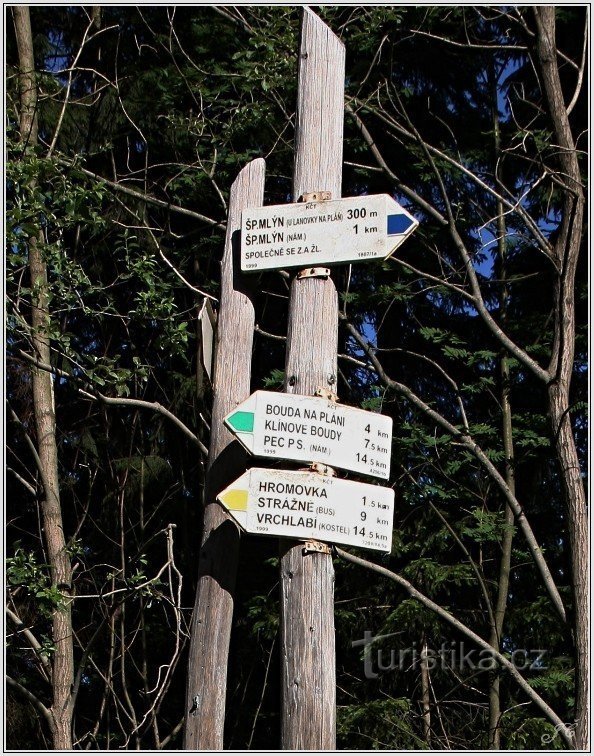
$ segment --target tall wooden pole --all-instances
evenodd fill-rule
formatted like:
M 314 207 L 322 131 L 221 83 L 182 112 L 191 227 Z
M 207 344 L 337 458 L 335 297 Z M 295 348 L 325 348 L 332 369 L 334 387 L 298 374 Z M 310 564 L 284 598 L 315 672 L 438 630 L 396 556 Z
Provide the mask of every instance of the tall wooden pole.
M 263 200 L 265 160 L 257 159 L 248 164 L 240 173 L 231 187 L 227 232 L 221 268 L 221 288 L 216 343 L 213 389 L 214 396 L 205 498 L 204 527 L 200 553 L 197 591 L 193 615 L 187 679 L 184 750 L 221 750 L 223 745 L 228 654 L 233 610 L 233 600 L 239 548 L 239 532 L 229 515 L 216 502 L 216 495 L 246 470 L 246 456 L 239 444 L 223 424 L 223 417 L 250 395 L 251 365 L 255 315 L 252 301 L 239 276 L 238 252 L 241 211 L 247 208 L 260 206 Z
M 331 555 L 323 553 L 304 553 L 303 543 L 281 542 L 281 636 L 282 704 L 281 743 L 282 749 L 330 750 L 335 748 L 336 724 L 334 605 L 334 572 Z M 345 53 L 343 44 L 319 18 L 304 7 L 299 57 L 298 92 L 293 192 L 295 201 L 304 194 L 328 190 L 334 200 L 341 193 Z M 291 284 L 286 361 L 286 392 L 311 395 L 319 388 L 335 391 L 337 378 L 338 301 L 335 285 L 330 278 L 295 278 Z

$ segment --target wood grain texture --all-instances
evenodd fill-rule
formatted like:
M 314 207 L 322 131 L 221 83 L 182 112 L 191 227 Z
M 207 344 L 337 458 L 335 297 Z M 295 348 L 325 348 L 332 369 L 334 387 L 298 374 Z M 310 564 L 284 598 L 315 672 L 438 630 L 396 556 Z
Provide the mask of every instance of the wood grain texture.
M 196 597 L 193 615 L 186 696 L 186 717 L 184 733 L 184 750 L 221 750 L 223 746 L 228 655 L 239 544 L 239 529 L 215 500 L 216 494 L 238 477 L 246 469 L 246 454 L 223 424 L 223 417 L 250 395 L 251 364 L 255 314 L 251 298 L 238 272 L 239 234 L 242 209 L 261 205 L 263 200 L 265 160 L 257 159 L 248 164 L 240 173 L 231 188 L 227 232 L 221 268 L 221 291 L 216 340 L 213 391 L 214 395 L 206 488 L 206 501 Z
M 336 692 L 334 606 L 334 572 L 331 555 L 319 553 L 303 554 L 303 544 L 281 541 L 281 644 L 282 692 L 281 743 L 282 749 L 333 750 L 336 742 Z M 323 22 L 308 9 L 304 9 L 299 58 L 299 82 L 296 127 L 296 143 L 293 188 L 295 199 L 307 192 L 329 190 L 334 198 L 340 197 L 341 186 L 344 101 L 344 46 Z M 336 390 L 337 321 L 338 305 L 336 289 L 331 279 L 294 279 L 291 287 L 287 341 L 285 392 L 311 395 L 320 387 Z
M 293 191 L 295 202 L 303 193 L 319 190 L 330 191 L 334 200 L 341 196 L 344 104 L 345 49 L 343 44 L 319 18 L 308 9 L 304 7 L 299 56 L 298 81 L 298 97 L 296 118 L 295 157 L 293 180 Z

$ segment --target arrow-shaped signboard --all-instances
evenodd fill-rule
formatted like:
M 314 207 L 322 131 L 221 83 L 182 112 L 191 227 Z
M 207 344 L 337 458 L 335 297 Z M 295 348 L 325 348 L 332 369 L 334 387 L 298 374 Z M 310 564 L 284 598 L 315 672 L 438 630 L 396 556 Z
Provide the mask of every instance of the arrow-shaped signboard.
M 299 539 L 311 539 L 344 544 L 383 551 L 391 551 L 394 497 L 393 489 L 324 476 L 316 473 L 251 468 L 217 496 L 218 500 L 247 533 Z
M 247 450 L 255 456 L 309 462 L 317 462 L 385 479 L 389 477 L 391 453 L 392 419 L 384 415 L 334 403 L 322 398 L 262 391 L 257 391 L 224 418 L 224 422 Z
M 243 272 L 322 265 L 332 265 L 386 258 L 415 230 L 419 222 L 387 194 L 382 194 L 323 201 L 290 204 L 247 209 L 242 212 L 241 235 L 241 268 Z

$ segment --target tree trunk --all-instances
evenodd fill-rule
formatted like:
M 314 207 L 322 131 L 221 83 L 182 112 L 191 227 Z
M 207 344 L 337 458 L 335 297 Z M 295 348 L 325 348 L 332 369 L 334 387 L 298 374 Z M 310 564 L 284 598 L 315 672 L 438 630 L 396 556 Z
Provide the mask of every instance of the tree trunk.
M 41 504 L 43 528 L 52 583 L 62 593 L 63 601 L 52 612 L 52 641 L 55 648 L 52 659 L 52 685 L 53 701 L 51 710 L 55 724 L 52 732 L 53 748 L 58 749 L 72 749 L 72 706 L 71 693 L 74 677 L 73 643 L 71 605 L 72 578 L 70 559 L 67 553 L 60 500 L 53 386 L 53 378 L 49 372 L 39 369 L 32 369 L 32 395 L 40 470 L 43 488 L 43 500 Z M 25 150 L 37 146 L 37 94 L 29 6 L 13 6 L 13 14 L 19 57 L 19 74 L 21 94 L 20 136 Z M 41 230 L 28 240 L 29 265 L 32 294 L 31 321 L 32 341 L 35 359 L 44 364 L 51 364 L 49 336 L 50 326 L 47 268 L 42 256 L 43 234 Z
M 421 684 L 422 707 L 423 729 L 423 738 L 428 748 L 431 749 L 431 708 L 430 681 L 428 657 L 428 646 L 424 634 L 421 643 L 421 657 L 420 662 Z
M 198 583 L 193 616 L 187 680 L 184 750 L 219 750 L 223 748 L 227 668 L 239 545 L 239 531 L 232 519 L 216 501 L 216 495 L 238 477 L 246 469 L 246 454 L 223 424 L 223 418 L 250 394 L 251 364 L 255 314 L 252 301 L 239 276 L 239 238 L 242 209 L 260 206 L 263 200 L 265 161 L 261 159 L 253 161 L 240 172 L 231 189 L 226 241 L 221 267 L 221 284 L 220 307 L 217 324 L 210 448 L 205 497 L 204 526 L 199 561 Z
M 557 61 L 555 34 L 555 6 L 539 6 L 534 9 L 537 29 L 536 50 L 544 92 L 553 124 L 555 143 L 558 147 L 558 158 L 561 169 L 559 177 L 565 188 L 563 220 L 555 246 L 558 275 L 556 290 L 555 334 L 550 369 L 552 379 L 548 387 L 549 405 L 561 478 L 566 500 L 568 529 L 572 571 L 575 656 L 576 660 L 575 703 L 576 726 L 575 744 L 578 749 L 588 749 L 589 704 L 588 695 L 589 653 L 588 634 L 589 606 L 588 565 L 589 555 L 586 498 L 575 441 L 571 427 L 569 397 L 574 358 L 575 326 L 575 275 L 583 237 L 584 206 L 585 202 L 577 153 L 564 100 Z
M 283 749 L 329 750 L 335 748 L 336 728 L 336 689 L 334 618 L 334 572 L 331 555 L 322 553 L 303 554 L 303 544 L 281 542 L 281 637 L 282 693 L 281 743 Z M 300 47 L 293 192 L 295 200 L 307 192 L 330 191 L 333 198 L 339 198 L 341 190 L 345 52 L 342 43 L 316 15 L 304 7 Z M 287 342 L 285 392 L 312 395 L 319 387 L 336 391 L 337 374 L 338 303 L 335 285 L 329 278 L 294 278 L 291 286 Z
M 508 598 L 512 550 L 514 515 L 510 507 L 504 506 L 504 531 L 501 544 L 501 554 L 496 601 L 494 611 L 494 624 L 491 628 L 489 643 L 499 652 Z M 506 351 L 502 351 L 500 362 L 502 422 L 502 432 L 505 461 L 505 480 L 514 498 L 516 494 L 511 395 L 509 362 Z M 497 227 L 499 264 L 502 287 L 500 306 L 502 328 L 507 323 L 507 309 L 508 295 L 506 249 L 507 230 L 502 200 L 497 198 Z M 489 695 L 489 749 L 499 750 L 501 746 L 501 733 L 500 728 L 501 708 L 500 693 L 501 671 L 496 667 L 490 680 Z M 496 81 L 493 81 L 493 114 L 495 158 L 495 166 L 500 166 L 501 150 Z
M 512 550 L 514 515 L 511 509 L 505 505 L 504 531 L 501 546 L 501 555 L 497 588 L 497 596 L 494 612 L 495 625 L 491 629 L 489 641 L 490 645 L 499 651 L 508 598 Z M 514 496 L 515 494 L 514 453 L 512 437 L 512 419 L 510 399 L 509 374 L 509 363 L 506 356 L 502 355 L 500 364 L 502 383 L 502 421 L 503 441 L 505 457 L 505 474 L 506 482 Z M 496 669 L 491 680 L 489 691 L 489 748 L 495 750 L 501 749 L 500 726 L 501 709 L 500 694 L 501 672 Z
M 574 636 L 576 665 L 575 692 L 575 719 L 576 723 L 575 738 L 576 748 L 587 750 L 589 746 L 589 650 L 588 631 L 589 609 L 589 551 L 586 500 L 576 447 L 570 421 L 568 391 L 565 385 L 554 383 L 549 387 L 549 394 L 554 431 L 557 436 L 556 444 L 568 512 L 568 527 L 571 559 L 574 605 Z

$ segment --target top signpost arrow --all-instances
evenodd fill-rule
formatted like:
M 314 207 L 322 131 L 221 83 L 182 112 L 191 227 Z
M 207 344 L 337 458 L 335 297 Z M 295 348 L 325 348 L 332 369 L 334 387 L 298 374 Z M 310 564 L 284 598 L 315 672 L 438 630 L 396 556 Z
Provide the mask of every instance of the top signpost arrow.
M 383 194 L 314 202 L 307 202 L 247 209 L 242 212 L 241 235 L 241 269 L 245 272 L 294 267 L 304 268 L 319 265 L 337 265 L 389 257 L 416 228 L 419 222 L 387 194 Z

